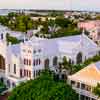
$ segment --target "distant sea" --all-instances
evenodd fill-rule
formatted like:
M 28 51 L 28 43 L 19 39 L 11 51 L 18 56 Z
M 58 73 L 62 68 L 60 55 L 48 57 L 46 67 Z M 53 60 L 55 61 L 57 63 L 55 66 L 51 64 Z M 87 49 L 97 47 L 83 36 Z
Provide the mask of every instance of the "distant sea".
M 10 10 L 0 9 L 0 15 L 9 15 L 7 14 L 11 11 Z

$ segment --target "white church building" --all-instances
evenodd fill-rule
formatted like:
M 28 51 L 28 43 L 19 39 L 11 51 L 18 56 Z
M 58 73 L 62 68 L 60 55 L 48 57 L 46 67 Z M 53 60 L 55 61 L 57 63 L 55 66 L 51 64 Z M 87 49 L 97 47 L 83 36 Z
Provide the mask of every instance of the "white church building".
M 4 81 L 7 86 L 11 88 L 22 82 L 27 80 L 36 78 L 38 76 L 39 72 L 46 68 L 49 68 L 53 70 L 56 70 L 59 64 L 59 62 L 62 62 L 63 57 L 66 57 L 68 61 L 69 61 L 73 64 L 75 64 L 83 62 L 87 59 L 96 55 L 100 53 L 99 51 L 100 51 L 99 47 L 83 33 L 82 35 L 71 36 L 58 38 L 51 39 L 47 39 L 34 37 L 27 41 L 25 41 L 19 44 L 11 45 L 10 42 L 8 46 L 6 40 L 5 35 L 7 35 L 1 32 L 0 35 L 0 77 L 1 81 Z

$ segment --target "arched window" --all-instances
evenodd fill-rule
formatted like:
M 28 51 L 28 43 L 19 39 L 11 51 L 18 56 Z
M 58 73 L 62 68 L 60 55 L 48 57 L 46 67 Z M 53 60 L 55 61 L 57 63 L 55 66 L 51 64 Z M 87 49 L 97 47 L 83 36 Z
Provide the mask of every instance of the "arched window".
M 26 70 L 24 68 L 24 76 L 26 76 Z
M 39 58 L 39 66 L 41 64 L 41 60 Z
M 34 50 L 33 52 L 35 55 L 36 51 L 36 50 Z
M 28 70 L 26 70 L 27 75 L 26 75 L 28 78 Z
M 76 59 L 77 63 L 78 64 L 82 63 L 82 53 L 80 51 L 77 55 Z
M 98 53 L 100 56 L 100 51 Z
M 16 64 L 14 64 L 14 74 L 16 74 Z
M 3 32 L 1 35 L 1 36 L 2 41 L 4 37 L 3 36 Z
M 27 65 L 28 63 L 27 59 L 24 59 L 24 65 Z
M 45 69 L 48 69 L 49 67 L 49 59 L 47 59 L 49 58 L 45 59 L 44 64 Z
M 22 69 L 20 69 L 20 77 L 23 77 L 22 73 Z
M 36 75 L 35 74 L 35 70 L 33 74 L 34 75 L 34 79 Z
M 1 76 L 0 80 L 3 84 L 4 81 L 4 78 L 2 77 Z
M 41 49 L 39 49 L 38 51 L 40 54 L 41 50 Z
M 53 59 L 53 66 L 57 66 L 58 60 L 57 56 L 56 58 L 55 56 Z
M 12 83 L 12 87 L 15 87 L 16 86 L 14 82 Z
M 35 67 L 36 62 L 35 64 L 35 60 L 33 60 L 33 64 Z
M 29 62 L 28 59 L 26 60 L 27 64 L 27 66 Z
M 7 86 L 10 87 L 10 82 L 11 81 L 7 80 Z
M 38 59 L 36 59 L 36 65 L 38 65 Z
M 31 71 L 29 71 L 29 76 L 31 79 Z

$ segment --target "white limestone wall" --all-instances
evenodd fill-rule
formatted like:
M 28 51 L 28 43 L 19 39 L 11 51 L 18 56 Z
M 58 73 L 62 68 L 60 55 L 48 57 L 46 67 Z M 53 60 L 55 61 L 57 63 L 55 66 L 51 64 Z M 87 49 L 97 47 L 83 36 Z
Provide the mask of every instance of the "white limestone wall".
M 6 41 L 4 41 L 0 40 L 0 55 L 2 55 L 5 59 L 6 57 L 6 51 L 7 53 L 6 46 Z
M 12 55 L 12 62 L 11 67 L 12 65 L 12 69 L 11 72 L 12 70 L 12 75 L 14 75 L 16 77 L 20 78 L 20 61 L 19 57 L 18 57 L 14 55 Z M 14 64 L 16 64 L 16 74 L 14 74 Z
M 5 58 L 5 69 L 6 69 L 7 64 L 6 55 L 7 51 L 5 50 L 7 49 L 6 46 L 6 41 L 2 40 L 0 40 L 0 55 L 3 56 L 4 60 Z M 5 74 L 6 70 L 4 70 L 0 70 L 0 77 L 5 78 Z

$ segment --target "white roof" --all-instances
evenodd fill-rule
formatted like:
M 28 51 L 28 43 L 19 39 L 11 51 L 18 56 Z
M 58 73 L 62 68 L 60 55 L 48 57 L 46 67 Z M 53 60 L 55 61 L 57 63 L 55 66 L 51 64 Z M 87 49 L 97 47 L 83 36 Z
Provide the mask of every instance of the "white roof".
M 70 36 L 58 38 L 50 39 L 41 38 L 33 37 L 28 41 L 25 41 L 25 44 L 28 45 L 35 47 L 33 46 L 40 46 L 38 47 L 42 48 L 43 51 L 45 55 L 58 55 L 58 54 L 63 52 L 64 53 L 73 53 L 71 52 L 75 49 L 78 49 L 80 46 L 81 44 L 82 47 L 90 49 L 88 50 L 92 50 L 92 49 L 97 47 L 97 45 L 92 41 L 84 35 L 85 36 L 79 35 L 75 35 L 77 36 Z M 18 45 L 14 45 L 12 46 L 13 50 L 15 47 L 15 52 L 16 54 L 16 50 L 19 51 L 19 50 L 16 49 L 20 49 L 19 48 Z

